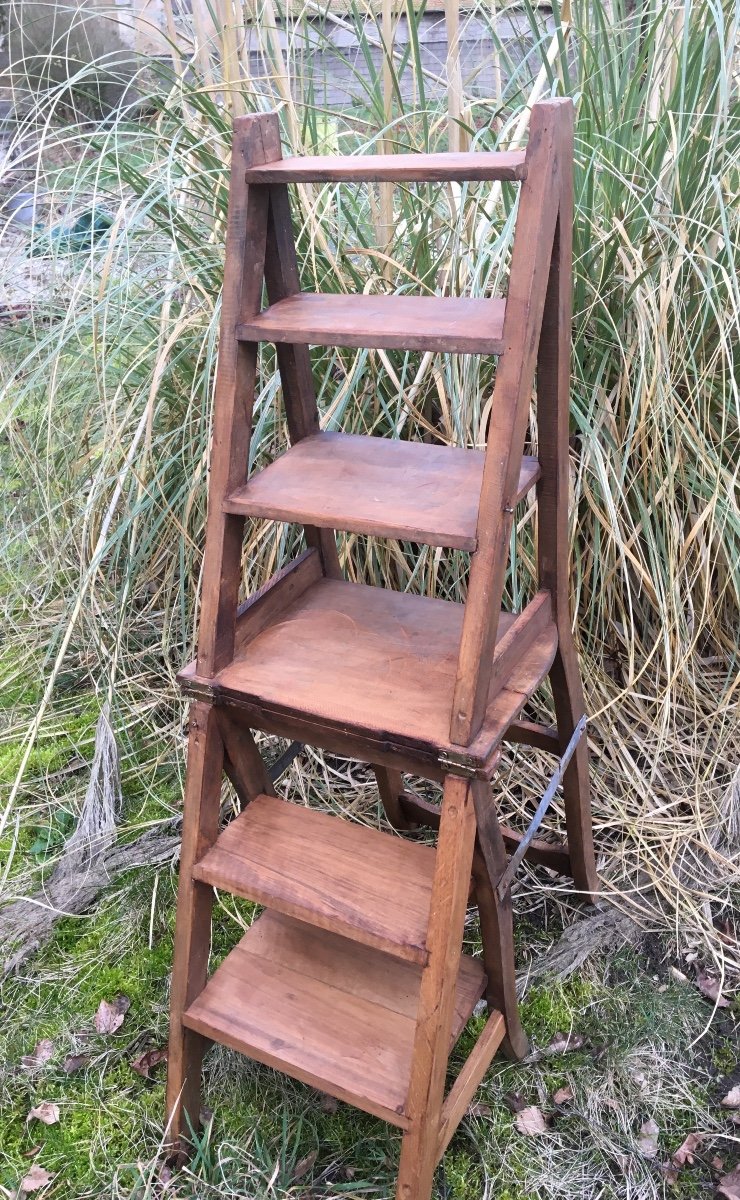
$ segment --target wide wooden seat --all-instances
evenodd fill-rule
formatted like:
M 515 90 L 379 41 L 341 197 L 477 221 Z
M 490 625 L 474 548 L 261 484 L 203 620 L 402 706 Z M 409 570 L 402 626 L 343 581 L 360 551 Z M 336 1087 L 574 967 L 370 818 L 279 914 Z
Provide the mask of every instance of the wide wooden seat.
M 261 727 L 270 722 L 276 731 L 299 719 L 314 726 L 316 744 L 324 745 L 323 729 L 334 749 L 343 730 L 351 730 L 354 741 L 364 740 L 370 762 L 374 751 L 386 745 L 421 763 L 461 757 L 472 767 L 485 771 L 506 731 L 549 670 L 557 647 L 557 631 L 545 613 L 544 627 L 492 697 L 479 733 L 464 750 L 450 740 L 449 716 L 454 690 L 464 606 L 447 601 L 319 577 L 246 645 L 237 648 L 233 660 L 211 679 L 198 676 L 192 663 L 178 676 L 184 688 L 196 696 L 207 695 L 258 714 Z M 499 622 L 499 645 L 518 619 L 512 613 L 502 613 Z
M 268 910 L 248 931 L 183 1014 L 183 1025 L 405 1129 L 408 1124 L 406 1109 L 420 991 L 421 968 L 326 931 L 313 928 Z M 485 988 L 485 974 L 480 961 L 458 955 L 457 980 L 450 1043 L 455 1043 Z M 496 1026 L 499 1043 L 505 1029 L 502 1017 Z
M 375 348 L 497 355 L 502 351 L 505 301 L 497 299 L 403 295 L 362 295 L 297 293 L 274 303 L 237 326 L 237 337 L 244 341 L 337 346 L 355 348 Z
M 224 512 L 417 542 L 430 545 L 475 550 L 478 512 L 485 454 L 480 450 L 324 431 L 301 440 L 224 500 Z M 537 458 L 523 457 L 515 501 L 521 500 L 539 479 L 540 470 Z
M 435 849 L 267 795 L 258 795 L 228 827 L 196 866 L 193 878 L 247 898 L 314 925 L 334 931 L 407 960 L 421 964 L 426 961 L 426 939 L 435 855 Z

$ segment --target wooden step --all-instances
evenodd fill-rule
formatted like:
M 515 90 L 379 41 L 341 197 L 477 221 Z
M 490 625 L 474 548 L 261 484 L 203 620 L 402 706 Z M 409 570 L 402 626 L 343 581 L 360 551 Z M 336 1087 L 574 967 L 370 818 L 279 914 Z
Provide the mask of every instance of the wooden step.
M 401 295 L 365 295 L 297 293 L 269 306 L 252 319 L 237 326 L 237 337 L 244 341 L 413 350 L 494 355 L 501 354 L 505 303 L 503 299 Z
M 249 168 L 245 173 L 248 184 L 280 183 L 371 182 L 430 182 L 487 180 L 520 181 L 526 178 L 525 151 L 504 152 L 432 153 L 405 153 L 381 155 L 321 156 L 291 157 Z
M 517 618 L 511 613 L 501 613 L 493 667 L 502 646 L 509 665 L 505 680 L 494 670 L 494 685 L 479 734 L 464 749 L 450 741 L 450 723 L 464 608 L 452 602 L 304 574 L 301 593 L 286 592 L 286 603 L 255 612 L 254 635 L 249 641 L 249 608 L 234 659 L 213 678 L 199 677 L 193 662 L 177 677 L 189 694 L 239 706 L 253 727 L 375 762 L 384 762 L 383 754 L 396 752 L 424 767 L 459 762 L 465 768 L 489 774 L 496 748 L 550 668 L 557 646 L 557 629 L 550 618 L 532 641 L 522 641 L 520 651 L 507 635 Z M 536 626 L 528 621 L 526 630 L 530 636 Z
M 417 963 L 426 963 L 426 941 L 435 849 L 340 818 L 266 795 L 260 795 L 229 825 L 194 869 L 194 878 L 258 902 L 283 913 Z
M 401 1127 L 408 1127 L 405 1111 L 410 1072 L 421 968 L 322 930 L 315 929 L 269 910 L 259 918 L 221 965 L 183 1016 L 185 1026 Z M 452 1036 L 454 1044 L 486 986 L 481 962 L 461 955 Z
M 475 550 L 479 500 L 484 462 L 483 451 L 326 431 L 301 440 L 224 501 L 225 512 L 468 550 Z M 523 458 L 516 501 L 522 498 L 535 484 L 541 472 L 537 458 Z

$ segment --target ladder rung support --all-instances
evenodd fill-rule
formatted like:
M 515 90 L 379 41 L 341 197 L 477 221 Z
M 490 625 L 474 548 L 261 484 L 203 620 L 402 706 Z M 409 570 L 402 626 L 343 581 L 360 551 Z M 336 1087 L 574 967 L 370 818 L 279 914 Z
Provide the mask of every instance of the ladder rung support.
M 524 151 L 505 152 L 435 153 L 403 153 L 386 155 L 328 156 L 292 157 L 249 168 L 246 173 L 247 184 L 305 183 L 495 181 L 523 181 L 527 173 Z
M 396 295 L 317 294 L 303 292 L 290 296 L 271 305 L 237 327 L 237 336 L 240 341 L 319 345 L 358 348 L 373 348 L 495 355 L 502 354 L 505 301 L 500 298 L 484 298 Z
M 493 1058 L 506 1033 L 504 1016 L 499 1012 L 495 1011 L 490 1014 L 489 1018 L 465 1063 L 442 1107 L 437 1154 L 438 1159 L 442 1156 Z

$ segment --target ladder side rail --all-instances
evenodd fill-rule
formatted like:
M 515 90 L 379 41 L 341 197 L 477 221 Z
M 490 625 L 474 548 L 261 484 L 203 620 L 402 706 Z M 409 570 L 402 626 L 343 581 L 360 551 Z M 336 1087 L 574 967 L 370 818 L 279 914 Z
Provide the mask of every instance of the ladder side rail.
M 538 354 L 537 373 L 538 438 L 541 475 L 537 487 L 537 559 L 539 587 L 550 590 L 559 645 L 550 673 L 560 751 L 563 754 L 585 712 L 581 673 L 572 633 L 570 602 L 568 503 L 572 296 L 573 172 L 564 165 L 574 162 L 572 106 L 563 115 L 560 128 L 562 171 L 560 181 L 560 202 Z M 565 772 L 563 787 L 572 876 L 578 888 L 592 898 L 598 891 L 592 831 L 587 737 L 581 737 Z
M 513 247 L 503 335 L 504 348 L 497 367 L 478 515 L 477 548 L 472 556 L 451 718 L 451 742 L 468 746 L 480 728 L 488 700 L 492 662 L 505 579 L 517 483 L 523 451 L 560 193 L 560 126 L 570 100 L 552 100 L 533 106 L 527 155 L 527 179 L 522 185 Z
M 268 190 L 263 186 L 246 186 L 245 167 L 264 161 L 269 148 L 270 115 L 239 116 L 234 123 L 218 360 L 213 407 L 213 427 L 198 650 L 198 674 L 208 678 L 216 674 L 233 656 L 237 601 L 240 584 L 244 518 L 222 512 L 224 497 L 246 481 L 257 368 L 257 344 L 238 342 L 235 329 L 243 318 L 254 315 L 261 305 L 267 232 Z
M 265 280 L 269 304 L 274 304 L 301 291 L 287 184 L 270 185 Z M 290 440 L 293 444 L 319 431 L 319 416 L 308 344 L 275 344 Z M 307 545 L 319 550 L 324 574 L 331 578 L 342 579 L 334 530 L 305 525 L 304 529 Z M 273 136 L 277 137 L 279 148 L 279 129 L 277 116 L 273 114 L 274 127 Z

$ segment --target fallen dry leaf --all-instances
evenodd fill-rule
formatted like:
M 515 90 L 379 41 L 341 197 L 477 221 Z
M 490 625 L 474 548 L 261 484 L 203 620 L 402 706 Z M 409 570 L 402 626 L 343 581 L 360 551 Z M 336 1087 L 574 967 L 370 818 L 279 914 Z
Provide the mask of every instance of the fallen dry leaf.
M 537 1106 L 529 1106 L 520 1110 L 515 1117 L 515 1125 L 518 1131 L 524 1135 L 533 1136 L 547 1132 L 548 1124 L 544 1115 Z
M 29 1069 L 34 1069 L 46 1063 L 53 1057 L 55 1049 L 54 1042 L 50 1039 L 42 1039 L 36 1045 L 32 1053 L 21 1058 L 21 1063 L 24 1068 Z
M 718 1200 L 740 1200 L 740 1164 L 737 1164 L 730 1173 L 724 1176 L 719 1180 L 715 1194 Z
M 43 1101 L 38 1105 L 31 1108 L 27 1116 L 26 1120 L 36 1119 L 46 1125 L 52 1125 L 59 1122 L 60 1112 L 58 1105 L 56 1103 L 48 1101 Z
M 703 1143 L 703 1136 L 694 1132 L 687 1135 L 683 1142 L 672 1156 L 672 1162 L 675 1166 L 680 1167 L 686 1164 L 693 1164 L 694 1160 L 694 1155 L 701 1147 Z
M 296 1182 L 306 1175 L 313 1165 L 318 1155 L 318 1151 L 314 1150 L 303 1158 L 295 1165 L 291 1178 L 291 1182 Z
M 490 1106 L 482 1103 L 474 1103 L 468 1106 L 466 1115 L 470 1117 L 489 1117 L 493 1114 Z
M 330 1115 L 336 1113 L 338 1109 L 339 1101 L 334 1097 L 326 1093 L 321 1093 L 321 1097 L 319 1105 L 322 1112 Z
M 63 1069 L 65 1073 L 69 1075 L 85 1067 L 89 1063 L 90 1059 L 88 1055 L 67 1055 L 63 1063 Z
M 581 1035 L 571 1032 L 567 1034 L 558 1031 L 543 1052 L 547 1055 L 564 1054 L 582 1048 L 584 1044 L 584 1039 Z
M 50 1182 L 52 1178 L 46 1170 L 37 1164 L 33 1164 L 26 1175 L 21 1181 L 20 1186 L 21 1191 L 27 1193 L 34 1192 L 39 1190 Z
M 656 1157 L 658 1152 L 658 1140 L 659 1128 L 655 1121 L 650 1119 L 641 1126 L 640 1135 L 637 1140 L 637 1144 L 640 1151 L 645 1158 L 651 1159 Z
M 100 1034 L 112 1034 L 120 1027 L 129 1008 L 131 1003 L 128 997 L 120 994 L 111 1002 L 102 999 L 95 1016 L 94 1023 L 96 1031 Z
M 740 1108 L 740 1085 L 739 1085 L 732 1088 L 720 1102 L 722 1107 L 734 1109 L 736 1108 Z
M 711 1160 L 710 1164 L 713 1170 L 718 1171 L 722 1170 L 724 1166 L 724 1159 L 717 1155 L 715 1155 Z
M 136 1073 L 147 1079 L 151 1078 L 151 1070 L 163 1062 L 167 1061 L 168 1053 L 167 1047 L 160 1049 L 154 1049 L 144 1052 L 137 1058 L 131 1061 L 130 1066 Z
M 560 1088 L 554 1093 L 553 1098 L 554 1103 L 560 1105 L 571 1102 L 574 1098 L 574 1094 L 569 1086 L 565 1086 Z
M 698 971 L 695 980 L 696 985 L 702 994 L 709 999 L 716 1003 L 717 1007 L 724 1008 L 730 1007 L 730 1001 L 721 994 L 719 982 L 715 977 L 704 971 Z

